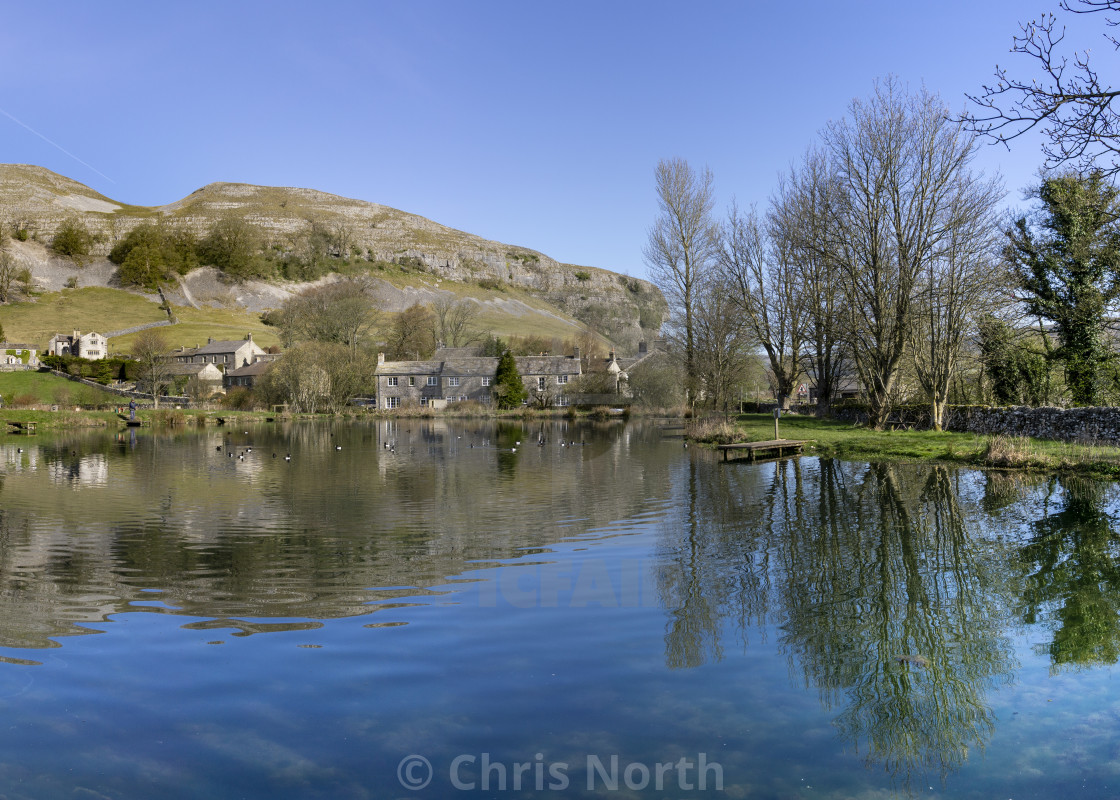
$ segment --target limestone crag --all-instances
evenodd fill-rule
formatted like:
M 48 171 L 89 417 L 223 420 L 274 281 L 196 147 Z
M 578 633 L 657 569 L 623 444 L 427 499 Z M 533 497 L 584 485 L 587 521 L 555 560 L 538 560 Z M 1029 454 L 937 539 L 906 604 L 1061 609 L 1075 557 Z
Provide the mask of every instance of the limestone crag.
M 563 264 L 535 250 L 484 239 L 387 206 L 333 195 L 309 189 L 268 187 L 228 183 L 212 183 L 173 203 L 154 207 L 138 207 L 116 202 L 79 183 L 37 166 L 0 165 L 0 222 L 9 230 L 23 229 L 41 242 L 47 242 L 67 219 L 77 217 L 90 230 L 100 235 L 94 255 L 102 257 L 137 224 L 163 218 L 187 225 L 203 236 L 217 220 L 233 215 L 259 226 L 271 247 L 288 248 L 314 228 L 328 232 L 338 257 L 397 265 L 444 280 L 501 288 L 507 285 L 531 292 L 617 341 L 655 337 L 667 307 L 659 291 L 648 282 L 603 269 Z M 36 277 L 49 272 L 48 265 L 29 263 Z M 269 292 L 252 292 L 258 306 Z

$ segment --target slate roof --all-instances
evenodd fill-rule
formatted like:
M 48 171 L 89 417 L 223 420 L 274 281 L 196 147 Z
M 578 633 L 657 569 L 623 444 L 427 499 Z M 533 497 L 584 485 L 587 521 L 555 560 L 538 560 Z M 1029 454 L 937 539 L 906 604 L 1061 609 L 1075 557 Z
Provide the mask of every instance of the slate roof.
M 167 376 L 195 376 L 209 367 L 213 367 L 213 364 L 194 364 L 188 363 L 166 362 L 163 367 Z M 212 380 L 220 380 L 220 377 L 211 379 Z
M 263 360 L 238 368 L 229 370 L 224 374 L 228 377 L 260 376 L 266 372 L 273 364 L 273 360 Z
M 175 356 L 186 356 L 220 354 L 231 353 L 248 344 L 253 344 L 251 340 L 241 339 L 242 340 L 222 341 L 214 341 L 200 347 L 188 349 L 181 353 L 176 353 Z
M 429 361 L 395 361 L 378 364 L 375 375 L 426 375 L 439 374 L 443 362 L 439 361 L 427 360 Z
M 580 362 L 576 358 L 564 356 L 520 356 L 514 358 L 521 376 L 536 375 L 549 375 L 576 374 L 580 372 Z

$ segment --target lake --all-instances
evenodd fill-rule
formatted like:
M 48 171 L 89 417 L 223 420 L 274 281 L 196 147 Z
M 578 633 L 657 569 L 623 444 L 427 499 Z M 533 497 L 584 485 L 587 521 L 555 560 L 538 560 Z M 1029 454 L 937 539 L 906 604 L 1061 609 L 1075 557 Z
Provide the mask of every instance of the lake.
M 0 796 L 7 798 L 441 798 L 450 797 L 1031 798 L 1120 796 L 1120 496 L 1114 483 L 918 464 L 849 462 L 815 457 L 730 465 L 651 422 L 614 423 L 382 420 L 368 423 L 294 423 L 164 431 L 69 432 L 0 439 Z

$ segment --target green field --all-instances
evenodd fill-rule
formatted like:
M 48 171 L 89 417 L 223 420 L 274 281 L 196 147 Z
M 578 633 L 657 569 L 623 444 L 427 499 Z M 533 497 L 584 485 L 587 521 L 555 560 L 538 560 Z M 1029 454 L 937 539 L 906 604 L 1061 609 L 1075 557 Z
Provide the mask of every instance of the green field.
M 48 373 L 28 371 L 0 372 L 0 394 L 3 398 L 5 411 L 17 406 L 39 405 L 80 406 L 117 405 L 128 402 L 118 395 Z
M 167 315 L 156 303 L 135 293 L 109 288 L 87 287 L 43 294 L 36 299 L 0 307 L 0 321 L 6 341 L 27 344 L 42 350 L 53 335 L 74 331 L 106 333 L 167 319 Z M 504 292 L 488 290 L 473 285 L 442 281 L 438 286 L 464 298 L 518 300 L 531 309 L 519 315 L 503 313 L 486 306 L 476 321 L 476 327 L 503 337 L 518 336 L 535 336 L 573 340 L 583 326 L 566 317 L 544 301 L 525 292 L 513 289 Z M 219 340 L 242 340 L 249 332 L 260 346 L 266 348 L 281 343 L 276 328 L 264 325 L 257 313 L 238 308 L 192 307 L 173 306 L 172 310 L 178 322 L 158 329 L 170 347 L 192 347 L 206 343 L 208 338 Z M 403 273 L 392 275 L 388 282 L 399 287 L 434 287 L 437 283 L 429 277 Z M 127 353 L 136 333 L 112 338 L 109 343 L 110 354 Z M 392 315 L 387 315 L 385 325 L 391 324 Z
M 1068 470 L 1120 478 L 1120 448 L 1078 444 L 1021 437 L 995 437 L 966 433 L 927 431 L 878 431 L 848 423 L 787 414 L 779 422 L 780 438 L 811 440 L 806 453 L 850 459 L 932 459 L 986 466 L 1049 470 Z M 702 420 L 689 426 L 689 434 L 699 441 L 716 442 L 773 440 L 774 436 L 774 420 L 771 414 L 748 414 L 735 417 L 729 424 L 719 420 Z

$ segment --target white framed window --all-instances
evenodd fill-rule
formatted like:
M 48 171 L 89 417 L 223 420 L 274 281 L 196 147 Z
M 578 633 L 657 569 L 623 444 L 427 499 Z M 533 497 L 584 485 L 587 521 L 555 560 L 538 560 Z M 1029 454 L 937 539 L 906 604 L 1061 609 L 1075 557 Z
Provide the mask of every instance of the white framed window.
M 459 386 L 460 382 L 460 377 L 447 377 L 447 385 L 450 387 L 455 387 Z
M 398 377 L 394 376 L 386 377 L 386 386 L 398 386 Z
M 492 378 L 490 377 L 481 377 L 481 385 L 485 387 L 491 386 Z
M 562 395 L 557 398 L 556 403 L 557 406 L 566 407 L 570 405 L 570 399 L 566 395 Z
M 466 402 L 468 398 L 466 397 L 468 396 L 459 396 L 459 402 Z
M 569 375 L 565 374 L 557 376 L 557 383 L 562 385 L 568 383 L 569 379 Z
M 438 386 L 438 380 L 436 376 L 427 376 L 426 386 Z
M 543 391 L 546 387 L 546 377 L 540 376 L 537 380 L 538 386 L 538 390 Z
M 409 376 L 408 379 L 408 386 L 413 387 L 411 386 L 415 386 L 415 377 L 413 376 Z
M 421 397 L 420 401 L 420 405 L 423 406 L 427 406 L 428 404 L 428 398 L 426 397 Z
M 398 408 L 400 405 L 400 397 L 386 397 L 385 400 L 385 408 L 390 409 Z
M 455 401 L 455 397 L 453 396 L 447 396 L 444 398 L 446 403 L 452 403 Z

